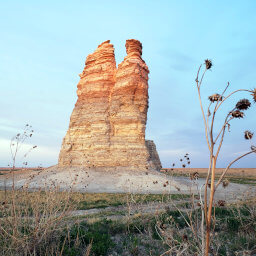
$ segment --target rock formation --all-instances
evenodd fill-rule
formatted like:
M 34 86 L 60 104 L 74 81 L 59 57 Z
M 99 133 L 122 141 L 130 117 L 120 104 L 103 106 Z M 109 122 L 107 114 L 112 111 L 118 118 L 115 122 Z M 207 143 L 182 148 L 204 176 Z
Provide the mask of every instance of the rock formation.
M 161 167 L 161 163 L 157 153 L 155 145 L 153 141 L 145 141 L 145 131 L 147 118 L 148 100 L 148 75 L 149 71 L 147 66 L 141 57 L 142 53 L 142 44 L 137 40 L 131 39 L 126 41 L 126 49 L 127 55 L 122 63 L 120 63 L 116 69 L 116 65 L 113 45 L 108 41 L 101 43 L 93 54 L 88 55 L 85 64 L 85 68 L 80 76 L 81 78 L 77 86 L 77 91 L 78 99 L 70 119 L 69 128 L 66 135 L 63 140 L 62 146 L 59 157 L 58 167 L 71 166 L 75 166 L 94 167 L 98 168 L 105 167 L 111 168 L 126 167 L 133 169 L 145 170 L 150 168 L 159 170 Z

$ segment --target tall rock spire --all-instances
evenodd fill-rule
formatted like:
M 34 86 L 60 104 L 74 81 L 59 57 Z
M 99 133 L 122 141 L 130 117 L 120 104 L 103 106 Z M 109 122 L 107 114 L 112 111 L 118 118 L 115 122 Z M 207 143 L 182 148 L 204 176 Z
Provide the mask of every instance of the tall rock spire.
M 119 164 L 123 166 L 128 165 L 138 168 L 142 168 L 149 167 L 147 159 L 149 158 L 149 154 L 146 148 L 145 141 L 145 132 L 147 116 L 148 102 L 148 75 L 149 71 L 147 66 L 141 57 L 142 51 L 142 44 L 137 40 L 132 39 L 126 41 L 126 48 L 127 56 L 125 57 L 123 62 L 118 65 L 115 84 L 113 88 L 110 109 L 110 119 L 112 135 L 111 138 L 111 151 L 114 157 L 115 166 Z
M 110 167 L 127 167 L 131 169 L 139 169 L 143 170 L 151 168 L 156 169 L 161 169 L 161 164 L 157 153 L 153 141 L 145 141 L 145 131 L 147 118 L 148 100 L 148 75 L 149 71 L 147 66 L 141 57 L 142 53 L 142 45 L 138 40 L 130 39 L 126 41 L 126 49 L 127 55 L 122 63 L 116 68 L 113 45 L 107 41 L 98 46 L 95 52 L 87 56 L 86 65 L 79 81 L 77 93 L 78 99 L 70 119 L 69 129 L 63 141 L 62 147 L 59 158 L 59 166 Z
M 116 70 L 116 65 L 113 45 L 109 41 L 105 41 L 91 54 L 86 58 L 85 67 L 80 77 L 81 78 L 77 86 L 77 91 L 78 99 L 75 105 L 75 107 L 70 118 L 69 128 L 66 135 L 63 140 L 62 147 L 59 156 L 59 166 L 64 166 L 71 165 L 76 166 L 80 165 L 85 166 L 104 166 L 106 161 L 108 161 L 109 147 L 110 147 L 109 140 L 110 129 L 109 118 L 109 103 L 110 93 L 114 85 L 114 78 Z

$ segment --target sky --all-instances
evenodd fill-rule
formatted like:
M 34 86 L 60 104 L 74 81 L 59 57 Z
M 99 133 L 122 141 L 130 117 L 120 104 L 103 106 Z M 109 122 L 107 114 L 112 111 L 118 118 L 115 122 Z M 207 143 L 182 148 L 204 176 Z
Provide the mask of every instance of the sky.
M 38 145 L 27 157 L 28 166 L 49 166 L 57 163 L 62 140 L 68 128 L 70 115 L 77 99 L 76 88 L 87 55 L 93 52 L 102 41 L 109 40 L 114 45 L 117 65 L 125 58 L 125 40 L 132 38 L 140 40 L 143 45 L 143 57 L 149 68 L 149 104 L 146 139 L 154 139 L 163 167 L 170 167 L 172 163 L 178 163 L 180 158 L 186 153 L 190 153 L 191 167 L 208 167 L 209 155 L 204 135 L 204 129 L 195 82 L 196 73 L 200 64 L 208 57 L 213 63 L 212 70 L 206 74 L 202 88 L 202 98 L 204 106 L 208 106 L 208 96 L 222 91 L 230 81 L 228 93 L 239 88 L 251 89 L 256 87 L 256 1 L 250 0 L 239 1 L 181 0 L 163 0 L 155 1 L 151 0 L 129 1 L 120 0 L 68 1 L 27 1 L 10 1 L 0 1 L 0 96 L 0 166 L 7 166 L 10 162 L 10 139 L 22 130 L 27 123 L 33 126 L 34 135 L 24 143 L 24 152 L 32 146 Z M 248 129 L 256 132 L 256 103 L 247 112 L 243 120 L 233 120 L 230 131 L 226 135 L 217 167 L 224 167 L 232 160 L 249 149 L 251 144 L 243 139 L 243 132 Z M 225 103 L 217 115 L 215 127 L 217 132 L 226 114 L 242 98 L 251 98 L 246 94 L 241 93 Z M 256 155 L 254 154 L 239 161 L 234 167 L 241 167 L 245 168 L 256 167 Z M 18 164 L 24 161 L 22 148 L 18 157 Z

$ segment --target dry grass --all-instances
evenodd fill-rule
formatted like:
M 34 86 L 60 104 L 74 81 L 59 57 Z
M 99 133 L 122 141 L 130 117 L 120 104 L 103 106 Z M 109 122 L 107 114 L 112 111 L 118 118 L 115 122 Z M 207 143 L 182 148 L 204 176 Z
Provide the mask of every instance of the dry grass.
M 67 253 L 69 246 L 73 242 L 69 239 L 71 226 L 82 221 L 75 218 L 70 218 L 73 210 L 82 209 L 101 208 L 111 206 L 117 206 L 122 205 L 130 207 L 139 204 L 145 204 L 149 202 L 166 202 L 170 200 L 179 200 L 188 197 L 185 195 L 156 195 L 140 194 L 136 195 L 130 194 L 112 194 L 102 193 L 96 194 L 69 192 L 62 192 L 56 187 L 52 187 L 52 189 L 36 191 L 32 192 L 25 188 L 21 190 L 0 191 L 0 255 L 69 255 Z M 88 254 L 88 248 L 92 247 L 89 240 L 82 251 Z M 118 212 L 113 213 L 118 215 Z M 89 247 L 86 249 L 87 244 Z
M 81 255 L 130 255 L 170 255 L 174 254 L 187 255 L 194 255 L 200 252 L 200 240 L 198 241 L 191 228 L 200 234 L 200 213 L 197 206 L 198 200 L 192 199 L 188 201 L 191 195 L 175 195 L 171 196 L 163 195 L 142 195 L 120 194 L 90 194 L 61 192 L 56 188 L 46 191 L 29 192 L 25 189 L 18 191 L 0 191 L 0 218 L 0 255 Z M 256 214 L 255 201 L 248 201 L 245 206 L 245 200 L 237 204 L 215 208 L 215 222 L 216 230 L 214 234 L 212 255 L 228 255 L 227 253 L 239 252 L 240 254 L 246 251 L 254 252 L 255 232 L 256 225 L 255 218 Z M 86 215 L 82 218 L 70 217 L 71 212 L 79 207 L 90 208 L 101 208 L 107 206 L 116 206 L 120 204 L 126 206 L 123 218 L 112 220 L 106 220 L 107 216 L 102 213 L 98 218 L 90 218 Z M 158 202 L 160 211 L 152 213 L 142 213 L 137 206 L 149 202 Z M 129 207 L 137 208 L 136 214 L 129 214 Z M 185 197 L 187 204 L 186 208 L 179 206 Z M 111 214 L 118 215 L 114 207 Z M 170 205 L 166 209 L 166 203 Z
M 61 255 L 61 242 L 57 235 L 65 228 L 65 222 L 63 221 L 65 218 L 73 208 L 73 204 L 71 204 L 70 195 L 66 193 L 59 192 L 57 188 L 54 188 L 49 190 L 42 190 L 35 193 L 29 191 L 25 189 L 17 191 L 1 191 L 0 196 L 0 200 L 1 204 L 0 209 L 0 241 L 1 255 Z

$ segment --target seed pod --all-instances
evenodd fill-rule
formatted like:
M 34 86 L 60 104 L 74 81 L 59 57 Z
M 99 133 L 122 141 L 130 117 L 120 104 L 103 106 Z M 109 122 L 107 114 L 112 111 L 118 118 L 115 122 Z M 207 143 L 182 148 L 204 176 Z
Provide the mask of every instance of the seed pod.
M 185 233 L 182 237 L 183 242 L 184 241 L 187 241 L 188 239 L 188 237 Z
M 246 140 L 251 140 L 252 139 L 254 134 L 251 132 L 247 130 L 244 132 L 244 136 Z
M 208 98 L 211 102 L 222 101 L 222 96 L 218 94 L 214 94 L 208 97 Z
M 190 177 L 191 180 L 195 180 L 199 178 L 199 173 L 197 172 L 195 172 L 191 174 Z
M 244 113 L 238 110 L 236 110 L 232 112 L 231 111 L 232 117 L 237 118 L 243 118 L 244 117 Z
M 229 182 L 226 178 L 224 181 L 223 179 L 222 185 L 225 189 L 229 184 Z
M 239 101 L 238 101 L 236 105 L 236 108 L 239 110 L 247 110 L 251 105 L 250 101 L 247 99 L 243 99 Z
M 211 69 L 212 65 L 212 64 L 211 60 L 207 59 L 205 61 L 206 68 L 207 70 Z
M 226 204 L 227 203 L 223 200 L 219 200 L 218 203 L 219 208 L 220 207 L 224 207 Z

